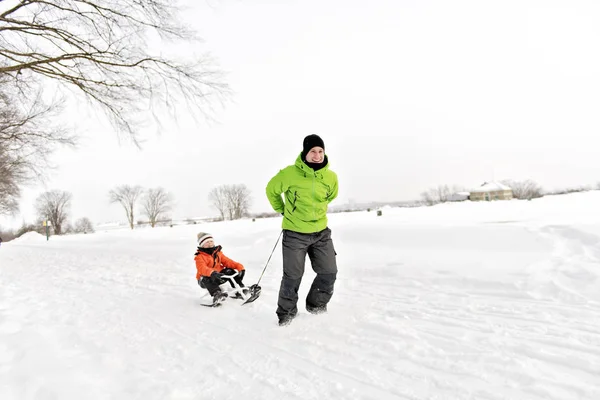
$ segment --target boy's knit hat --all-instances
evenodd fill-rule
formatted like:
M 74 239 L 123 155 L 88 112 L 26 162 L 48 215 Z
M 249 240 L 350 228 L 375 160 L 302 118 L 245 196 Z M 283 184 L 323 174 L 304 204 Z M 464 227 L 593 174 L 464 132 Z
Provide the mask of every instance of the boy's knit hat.
M 202 244 L 206 241 L 210 239 L 212 239 L 214 240 L 212 235 L 208 233 L 203 232 L 199 232 L 197 235 L 197 242 L 199 247 L 202 247 Z

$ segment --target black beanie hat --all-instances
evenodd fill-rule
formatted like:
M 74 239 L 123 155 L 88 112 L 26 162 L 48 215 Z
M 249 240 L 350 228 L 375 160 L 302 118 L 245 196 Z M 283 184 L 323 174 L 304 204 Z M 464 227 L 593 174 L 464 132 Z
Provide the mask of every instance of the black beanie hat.
M 305 158 L 312 148 L 317 146 L 323 148 L 324 151 L 325 149 L 324 143 L 323 141 L 319 136 L 315 134 L 312 134 L 305 137 L 303 143 L 303 158 Z

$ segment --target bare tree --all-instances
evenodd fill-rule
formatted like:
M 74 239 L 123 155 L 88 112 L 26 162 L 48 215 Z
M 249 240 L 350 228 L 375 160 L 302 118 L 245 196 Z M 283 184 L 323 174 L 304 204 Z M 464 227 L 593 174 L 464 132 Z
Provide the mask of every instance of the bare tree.
M 35 178 L 43 176 L 44 170 L 50 166 L 48 160 L 49 155 L 60 145 L 74 145 L 74 140 L 62 130 L 54 127 L 45 120 L 57 112 L 57 108 L 45 106 L 41 100 L 41 92 L 31 103 L 17 95 L 7 84 L 6 78 L 0 75 L 0 215 L 17 211 L 21 186 Z
M 531 180 L 517 181 L 509 180 L 505 180 L 500 182 L 511 188 L 513 193 L 513 197 L 517 199 L 529 199 L 538 198 L 543 196 L 543 192 L 541 186 L 535 182 Z
M 7 242 L 12 240 L 16 238 L 16 232 L 13 230 L 3 230 L 1 227 L 0 229 L 0 234 L 1 242 Z
M 29 224 L 24 221 L 21 227 L 16 231 L 15 236 L 17 238 L 28 232 L 37 232 L 41 234 L 43 234 L 45 229 L 42 225 L 42 220 L 38 219 L 35 224 Z
M 138 186 L 121 185 L 113 189 L 109 192 L 110 203 L 119 203 L 124 209 L 127 215 L 128 222 L 131 229 L 134 229 L 134 215 L 135 207 L 138 197 L 142 194 L 143 190 L 142 187 Z
M 12 214 L 18 210 L 18 199 L 20 196 L 20 190 L 19 185 L 24 178 L 24 174 L 23 167 L 12 157 L 10 155 L 4 145 L 0 141 L 0 215 L 7 214 Z
M 162 187 L 153 189 L 148 189 L 143 200 L 143 205 L 145 214 L 148 218 L 151 227 L 154 227 L 161 216 L 171 210 L 171 197 Z
M 229 220 L 239 219 L 248 214 L 250 203 L 250 190 L 243 184 L 238 184 L 234 185 L 222 185 L 212 189 L 209 195 L 209 199 L 214 207 L 218 210 L 221 216 L 221 219 L 231 219 Z
M 34 173 L 39 174 L 40 167 L 45 167 L 49 156 L 57 147 L 64 145 L 74 145 L 75 141 L 73 137 L 64 131 L 66 130 L 48 121 L 60 113 L 62 109 L 60 102 L 49 105 L 44 104 L 42 91 L 38 92 L 29 100 L 23 97 L 21 92 L 12 87 L 6 76 L 0 75 L 0 141 L 15 157 L 28 163 L 24 164 Z
M 62 226 L 61 232 L 66 235 L 75 233 L 75 229 L 73 225 L 71 223 L 67 222 Z
M 35 204 L 35 208 L 39 219 L 44 220 L 48 220 L 51 222 L 53 230 L 56 235 L 59 235 L 63 233 L 63 225 L 65 224 L 68 217 L 68 213 L 72 198 L 72 194 L 66 191 L 52 190 L 41 194 L 36 200 Z
M 24 96 L 32 94 L 31 89 L 52 82 L 82 94 L 92 103 L 100 107 L 120 131 L 130 134 L 135 141 L 135 134 L 144 121 L 148 120 L 147 111 L 166 108 L 174 112 L 181 103 L 206 113 L 213 98 L 221 99 L 228 91 L 227 85 L 221 82 L 221 75 L 207 55 L 184 63 L 164 55 L 164 43 L 194 42 L 198 39 L 192 31 L 179 23 L 177 2 L 166 0 L 25 0 L 0 1 L 0 76 L 9 76 Z M 163 43 L 160 50 L 152 51 L 147 46 L 148 42 Z
M 422 193 L 421 192 L 421 197 L 427 205 L 432 205 L 445 202 L 447 201 L 452 192 L 448 185 L 441 185 L 430 189 Z
M 238 184 L 234 185 L 230 185 L 226 186 L 227 199 L 228 209 L 229 216 L 231 220 L 236 219 L 240 219 L 248 213 L 250 202 L 250 192 L 246 185 L 242 184 Z
M 90 219 L 86 217 L 81 217 L 83 218 L 78 219 L 75 224 L 73 229 L 75 233 L 94 233 L 94 228 L 92 223 Z
M 224 220 L 228 209 L 227 196 L 226 189 L 225 191 L 225 186 L 220 186 L 212 189 L 209 194 L 209 200 L 213 206 L 219 211 L 221 219 Z

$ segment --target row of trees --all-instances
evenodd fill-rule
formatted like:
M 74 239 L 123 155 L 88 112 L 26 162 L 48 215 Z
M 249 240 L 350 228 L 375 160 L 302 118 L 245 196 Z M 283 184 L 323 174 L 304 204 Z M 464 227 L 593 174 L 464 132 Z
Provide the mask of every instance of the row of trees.
M 24 224 L 23 232 L 30 231 L 37 231 L 43 234 L 43 222 L 48 221 L 51 225 L 51 230 L 54 234 L 59 235 L 73 233 L 94 233 L 94 228 L 90 219 L 86 217 L 82 217 L 73 224 L 68 223 L 70 209 L 72 201 L 72 194 L 66 191 L 52 190 L 40 194 L 35 201 L 36 221 L 33 225 Z
M 544 193 L 542 187 L 534 181 L 530 180 L 519 181 L 509 180 L 505 180 L 501 182 L 501 183 L 511 188 L 512 189 L 513 197 L 517 199 L 526 200 L 543 197 Z
M 167 213 L 172 210 L 172 196 L 167 193 L 163 188 L 145 189 L 138 185 L 133 186 L 129 185 L 122 185 L 112 189 L 109 193 L 110 203 L 115 203 L 121 205 L 126 214 L 127 220 L 130 228 L 134 230 L 136 218 L 136 208 L 140 199 L 142 202 L 143 214 L 145 214 L 151 227 L 155 227 L 158 222 L 167 218 Z M 230 220 L 240 219 L 248 214 L 250 203 L 250 191 L 245 184 L 235 184 L 233 185 L 222 185 L 212 189 L 208 196 L 212 206 L 218 210 L 221 220 L 229 219 Z
M 138 185 L 133 186 L 127 185 L 122 185 L 112 189 L 109 193 L 110 203 L 116 203 L 121 205 L 125 211 L 130 228 L 134 229 L 135 214 L 138 201 L 141 200 L 142 202 L 143 213 L 147 216 L 150 226 L 154 228 L 159 220 L 166 218 L 167 213 L 171 210 L 173 200 L 171 195 L 166 192 L 162 187 L 145 189 Z
M 146 216 L 151 227 L 155 227 L 159 222 L 168 219 L 168 213 L 172 210 L 173 198 L 163 187 L 145 189 L 138 185 L 121 185 L 109 191 L 109 202 L 121 205 L 126 213 L 129 228 L 134 229 L 138 207 L 141 202 L 142 214 Z M 24 224 L 16 236 L 29 231 L 36 231 L 43 233 L 43 221 L 50 221 L 52 232 L 57 235 L 72 233 L 89 233 L 94 232 L 93 224 L 87 217 L 81 218 L 72 225 L 68 222 L 73 195 L 68 191 L 52 190 L 40 194 L 35 202 L 35 207 L 37 218 L 35 223 L 30 225 Z M 214 207 L 219 211 L 221 219 L 238 219 L 247 215 L 250 203 L 250 190 L 244 185 L 224 185 L 214 188 L 209 195 L 209 199 Z
M 250 191 L 245 184 L 234 184 L 232 185 L 223 185 L 213 188 L 209 194 L 209 200 L 214 208 L 216 208 L 220 214 L 222 220 L 228 219 L 231 220 L 239 219 L 247 215 L 248 215 L 250 204 Z
M 58 1 L 36 0 L 0 1 L 0 215 L 17 212 L 22 187 L 43 175 L 53 153 L 58 147 L 76 145 L 77 133 L 69 134 L 57 117 L 62 114 L 67 100 L 71 98 L 78 102 L 83 98 L 97 110 L 103 110 L 118 134 L 123 133 L 137 144 L 137 135 L 146 120 L 161 119 L 161 115 L 146 115 L 156 110 L 180 111 L 182 105 L 189 107 L 192 115 L 205 115 L 215 100 L 219 102 L 229 95 L 228 86 L 222 82 L 222 75 L 207 56 L 201 55 L 187 60 L 177 59 L 151 50 L 146 44 L 150 37 L 166 43 L 194 42 L 198 39 L 190 29 L 179 22 L 176 0 L 62 0 Z
M 4 240 L 9 240 L 13 238 L 18 237 L 25 233 L 33 231 L 44 234 L 46 229 L 43 224 L 46 221 L 50 223 L 50 232 L 57 235 L 76 233 L 94 233 L 94 228 L 93 224 L 89 218 L 85 217 L 80 218 L 73 223 L 68 223 L 69 215 L 72 199 L 72 194 L 66 191 L 52 190 L 41 194 L 36 198 L 34 206 L 36 215 L 36 219 L 33 224 L 24 222 L 22 226 L 15 232 L 2 232 L 2 236 Z
M 531 180 L 516 181 L 514 180 L 504 180 L 500 182 L 512 189 L 513 197 L 517 199 L 528 199 L 538 198 L 543 196 L 543 188 L 535 182 Z M 450 187 L 447 185 L 439 185 L 438 187 L 432 188 L 422 193 L 421 194 L 421 198 L 424 203 L 428 205 L 432 205 L 445 202 L 450 201 L 453 195 L 460 192 L 467 192 L 469 191 L 457 185 Z
M 599 182 L 594 185 L 584 185 L 559 189 L 553 190 L 546 193 L 546 195 L 559 195 L 573 193 L 581 192 L 585 192 L 593 190 L 600 190 L 600 182 Z
M 50 221 L 52 232 L 57 235 L 72 233 L 89 233 L 94 232 L 93 224 L 87 217 L 81 218 L 72 225 L 68 223 L 69 215 L 73 196 L 70 192 L 58 190 L 52 190 L 40 194 L 35 201 L 36 221 L 33 225 L 24 224 L 20 234 L 30 231 L 36 231 L 43 233 L 43 221 Z M 122 185 L 109 192 L 110 203 L 120 203 L 126 210 L 131 229 L 134 227 L 134 210 L 137 203 L 141 198 L 144 212 L 152 228 L 170 209 L 171 197 L 163 188 L 145 189 L 139 186 Z
M 452 194 L 465 191 L 465 189 L 455 185 L 451 188 L 447 185 L 440 185 L 434 188 L 431 188 L 421 194 L 421 198 L 423 202 L 427 205 L 432 205 L 447 202 Z

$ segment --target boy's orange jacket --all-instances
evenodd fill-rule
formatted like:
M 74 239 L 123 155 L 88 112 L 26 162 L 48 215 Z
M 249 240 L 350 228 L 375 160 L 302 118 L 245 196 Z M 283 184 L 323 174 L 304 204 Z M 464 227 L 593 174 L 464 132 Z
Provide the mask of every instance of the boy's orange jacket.
M 243 265 L 228 258 L 221 252 L 222 246 L 217 246 L 212 254 L 209 254 L 200 250 L 198 250 L 195 256 L 196 267 L 197 269 L 196 279 L 199 280 L 202 276 L 209 277 L 214 271 L 219 272 L 225 268 L 231 268 L 240 271 L 244 270 Z

